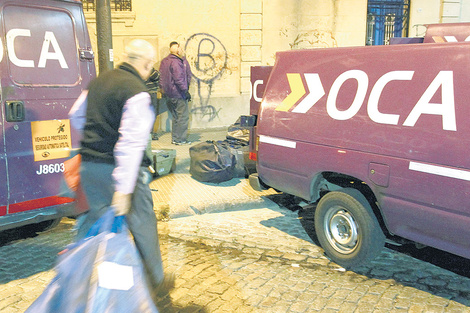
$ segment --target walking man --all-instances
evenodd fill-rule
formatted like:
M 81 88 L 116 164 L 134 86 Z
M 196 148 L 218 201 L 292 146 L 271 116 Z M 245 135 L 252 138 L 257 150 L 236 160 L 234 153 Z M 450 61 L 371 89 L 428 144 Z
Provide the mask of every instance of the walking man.
M 190 65 L 184 56 L 184 50 L 176 41 L 170 42 L 170 54 L 162 60 L 160 67 L 161 81 L 160 81 L 164 97 L 167 101 L 167 105 L 169 110 L 172 115 L 172 143 L 176 145 L 188 144 L 188 134 L 189 114 L 188 103 L 191 99 L 189 88 L 191 77 Z
M 89 86 L 76 101 L 69 114 L 73 126 L 82 132 L 81 147 L 82 164 L 80 172 L 82 185 L 90 208 L 78 230 L 78 239 L 83 238 L 91 227 L 111 204 L 116 208 L 116 215 L 126 215 L 128 224 L 147 271 L 151 287 L 160 290 L 165 287 L 162 261 L 157 231 L 157 222 L 153 207 L 152 195 L 148 185 L 149 179 L 148 167 L 151 163 L 144 151 L 147 145 L 155 117 L 155 112 L 145 81 L 149 76 L 155 62 L 155 51 L 151 44 L 144 40 L 137 39 L 130 42 L 125 48 L 125 61 L 115 69 L 100 74 Z

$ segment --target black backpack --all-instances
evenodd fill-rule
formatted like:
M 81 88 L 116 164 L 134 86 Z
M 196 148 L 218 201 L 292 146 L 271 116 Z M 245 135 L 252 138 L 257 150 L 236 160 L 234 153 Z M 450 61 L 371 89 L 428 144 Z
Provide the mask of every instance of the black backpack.
M 203 182 L 207 182 L 218 183 L 230 180 L 234 177 L 234 170 L 236 162 L 235 156 L 231 154 L 229 150 L 213 141 L 206 141 L 193 146 L 189 148 L 190 156 L 190 173 L 194 179 Z

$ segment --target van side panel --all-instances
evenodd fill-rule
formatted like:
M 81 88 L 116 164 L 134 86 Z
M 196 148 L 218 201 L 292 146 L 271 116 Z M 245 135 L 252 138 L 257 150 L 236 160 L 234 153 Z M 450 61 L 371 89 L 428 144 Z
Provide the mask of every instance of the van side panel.
M 469 27 L 468 23 L 440 23 L 436 24 L 430 24 L 426 25 L 426 34 L 424 38 L 424 43 L 444 42 L 448 42 L 455 41 L 461 42 L 465 41 L 468 37 L 469 33 L 468 29 Z
M 259 115 L 257 130 L 259 135 L 258 158 L 258 174 L 267 185 L 311 200 L 311 185 L 317 175 L 323 172 L 336 172 L 354 177 L 367 183 L 375 194 L 387 226 L 392 233 L 470 258 L 469 198 L 470 188 L 470 161 L 468 155 L 470 124 L 466 122 L 469 111 L 470 92 L 467 75 L 470 69 L 470 43 L 450 43 L 370 47 L 340 48 L 279 52 L 267 86 Z
M 272 70 L 273 66 L 254 66 L 256 67 L 251 67 L 250 72 L 250 76 L 252 85 L 250 101 L 250 115 L 257 115 L 259 111 L 259 107 L 261 102 L 264 95 L 264 91 L 265 91 L 269 76 Z

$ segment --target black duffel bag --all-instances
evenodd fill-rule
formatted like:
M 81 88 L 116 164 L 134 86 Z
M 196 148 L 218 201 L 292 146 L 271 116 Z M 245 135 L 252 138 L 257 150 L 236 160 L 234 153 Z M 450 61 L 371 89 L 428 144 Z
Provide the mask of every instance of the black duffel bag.
M 246 144 L 241 144 L 237 141 L 227 139 L 223 141 L 217 141 L 217 145 L 223 147 L 229 151 L 235 158 L 235 163 L 233 167 L 233 177 L 246 177 L 245 162 L 245 156 L 249 152 L 249 148 Z
M 190 173 L 194 179 L 203 182 L 207 182 L 218 183 L 230 180 L 234 177 L 234 170 L 236 162 L 235 156 L 231 154 L 229 150 L 213 141 L 206 141 L 193 146 L 189 148 L 190 156 Z

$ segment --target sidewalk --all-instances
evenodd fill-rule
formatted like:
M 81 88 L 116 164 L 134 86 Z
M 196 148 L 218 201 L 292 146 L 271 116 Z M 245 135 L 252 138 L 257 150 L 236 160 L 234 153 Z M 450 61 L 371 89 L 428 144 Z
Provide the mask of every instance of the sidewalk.
M 189 152 L 189 147 L 205 140 L 224 140 L 227 132 L 224 128 L 224 130 L 215 130 L 190 133 L 189 140 L 193 142 L 191 145 L 178 146 L 171 144 L 171 133 L 166 133 L 160 136 L 159 139 L 152 142 L 152 149 L 174 149 L 177 151 L 176 158 L 176 169 L 174 172 L 156 179 L 150 184 L 150 188 L 157 191 L 153 191 L 154 209 L 159 219 L 165 219 L 214 212 L 219 212 L 231 210 L 265 208 L 278 208 L 276 204 L 262 197 L 278 193 L 271 189 L 261 192 L 254 191 L 249 184 L 248 179 L 242 178 L 235 178 L 229 181 L 218 184 L 212 183 L 205 183 L 199 182 L 192 178 L 189 172 L 190 161 Z

